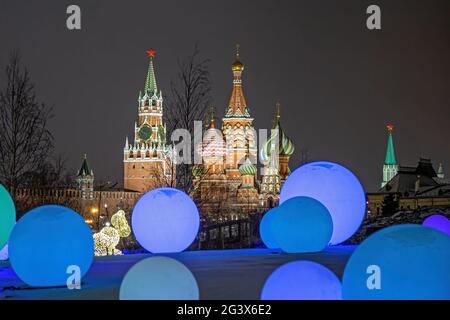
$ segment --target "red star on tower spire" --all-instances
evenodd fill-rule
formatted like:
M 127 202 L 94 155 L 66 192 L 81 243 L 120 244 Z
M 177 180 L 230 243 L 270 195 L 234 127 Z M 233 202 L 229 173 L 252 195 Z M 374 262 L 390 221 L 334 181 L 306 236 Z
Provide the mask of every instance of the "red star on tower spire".
M 394 125 L 393 124 L 389 124 L 387 125 L 387 129 L 389 132 L 393 131 L 394 127 Z
M 147 51 L 146 51 L 149 57 L 154 58 L 155 52 L 155 50 L 151 48 Z

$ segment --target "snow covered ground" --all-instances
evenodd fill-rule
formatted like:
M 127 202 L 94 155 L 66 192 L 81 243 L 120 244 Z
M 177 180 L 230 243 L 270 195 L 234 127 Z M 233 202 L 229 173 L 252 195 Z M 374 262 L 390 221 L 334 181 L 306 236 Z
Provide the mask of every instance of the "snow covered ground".
M 285 263 L 297 260 L 311 260 L 322 264 L 334 272 L 340 279 L 346 263 L 356 246 L 333 246 L 320 253 L 310 254 L 283 254 L 276 250 L 264 249 L 250 249 L 211 251 L 193 251 L 167 255 L 185 264 L 191 271 L 197 280 L 200 290 L 200 299 L 259 299 L 260 292 L 267 278 L 276 268 Z M 96 257 L 90 270 L 83 279 L 82 288 L 78 290 L 70 290 L 65 287 L 55 288 L 30 288 L 18 279 L 7 261 L 0 261 L 0 299 L 118 299 L 120 285 L 123 277 L 132 265 L 143 259 L 152 256 L 151 254 L 142 254 L 140 255 L 132 255 L 101 257 Z

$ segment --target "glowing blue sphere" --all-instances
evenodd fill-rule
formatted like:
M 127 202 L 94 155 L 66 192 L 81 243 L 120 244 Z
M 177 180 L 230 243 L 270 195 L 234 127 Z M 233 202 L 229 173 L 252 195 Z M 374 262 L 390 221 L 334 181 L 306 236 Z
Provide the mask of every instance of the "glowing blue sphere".
M 266 247 L 271 249 L 280 248 L 276 241 L 274 233 L 272 230 L 272 223 L 274 215 L 277 214 L 278 208 L 278 207 L 274 208 L 273 208 L 266 213 L 264 215 L 260 223 L 259 227 L 260 235 L 261 239 L 266 246 Z
M 321 202 L 328 210 L 331 215 L 333 222 L 333 233 L 330 244 L 338 244 L 350 238 L 358 229 L 363 221 L 366 205 L 366 201 L 365 192 L 357 177 L 349 170 L 341 165 L 331 162 L 320 161 L 306 164 L 298 168 L 289 175 L 282 188 L 280 194 L 280 204 L 291 198 L 298 196 L 307 196 L 315 199 Z
M 31 210 L 17 222 L 11 234 L 9 242 L 9 257 L 12 268 L 21 280 L 31 286 L 57 286 L 66 285 L 68 277 L 73 273 L 68 274 L 68 266 L 78 266 L 81 278 L 88 271 L 93 261 L 94 247 L 92 232 L 81 216 L 69 208 L 55 205 L 46 205 Z
M 354 252 L 348 262 L 343 275 L 343 298 L 348 299 L 377 300 L 381 299 L 392 300 L 439 299 L 450 300 L 450 237 L 443 233 L 436 230 L 418 225 L 405 224 L 388 227 L 381 230 L 368 237 Z
M 272 232 L 275 237 L 275 242 L 284 252 L 293 253 L 321 252 L 329 243 L 333 232 L 333 222 L 327 208 L 317 200 L 309 197 L 294 197 L 284 202 L 278 209 L 272 220 Z
M 426 227 L 433 228 L 437 230 L 445 233 L 450 236 L 450 221 L 447 217 L 440 215 L 436 214 L 428 217 L 423 221 L 422 225 Z
M 132 266 L 123 279 L 120 289 L 120 300 L 199 300 L 199 289 L 196 280 L 191 272 L 186 266 L 174 259 L 162 256 L 158 256 L 145 259 Z
M 133 209 L 132 220 L 132 228 L 137 241 L 147 250 L 153 253 L 159 253 L 180 252 L 187 248 L 193 241 L 197 235 L 199 227 L 199 213 L 195 204 L 189 196 L 183 192 L 179 190 L 171 188 L 159 188 L 146 193 L 138 201 Z
M 14 203 L 8 191 L 4 188 L 2 184 L 0 184 L 0 248 L 3 248 L 7 242 L 15 223 L 16 217 L 16 212 L 15 208 Z
M 294 261 L 283 265 L 273 272 L 266 281 L 262 290 L 261 295 L 261 300 L 341 300 L 341 283 L 335 274 L 325 267 L 315 262 L 307 261 Z

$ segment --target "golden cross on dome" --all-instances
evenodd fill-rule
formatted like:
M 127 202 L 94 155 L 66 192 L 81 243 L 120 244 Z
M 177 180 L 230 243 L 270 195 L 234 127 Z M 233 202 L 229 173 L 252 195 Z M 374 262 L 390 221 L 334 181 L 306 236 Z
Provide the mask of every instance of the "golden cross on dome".
M 240 46 L 238 42 L 236 45 L 236 59 L 239 60 L 240 56 Z
M 211 106 L 211 117 L 210 128 L 214 128 L 214 108 L 215 107 Z
M 278 101 L 276 104 L 277 111 L 277 115 L 276 116 L 278 120 L 280 117 L 280 113 L 281 105 Z

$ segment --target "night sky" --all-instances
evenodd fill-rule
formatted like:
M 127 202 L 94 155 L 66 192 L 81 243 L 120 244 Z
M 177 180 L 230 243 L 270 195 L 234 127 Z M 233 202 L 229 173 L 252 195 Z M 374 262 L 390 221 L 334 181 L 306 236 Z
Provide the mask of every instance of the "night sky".
M 2 69 L 0 86 L 4 86 L 4 66 L 12 49 L 19 49 L 35 83 L 39 100 L 53 107 L 55 115 L 51 123 L 57 151 L 68 156 L 70 169 L 75 172 L 86 152 L 97 179 L 122 182 L 122 161 L 125 136 L 133 137 L 133 128 L 137 115 L 137 95 L 144 85 L 148 62 L 145 51 L 152 46 L 156 51 L 155 70 L 159 88 L 168 94 L 170 81 L 177 73 L 177 60 L 191 53 L 195 42 L 199 45 L 202 57 L 211 58 L 211 70 L 214 89 L 214 104 L 221 118 L 228 102 L 232 81 L 230 66 L 234 59 L 235 43 L 241 44 L 241 59 L 244 64 L 244 91 L 257 129 L 271 127 L 277 100 L 282 104 L 282 123 L 286 132 L 295 142 L 297 150 L 307 148 L 311 160 L 330 160 L 342 163 L 355 171 L 368 191 L 375 191 L 380 184 L 387 139 L 385 124 L 392 122 L 395 126 L 394 139 L 397 158 L 401 165 L 415 165 L 419 157 L 431 157 L 436 167 L 440 161 L 450 176 L 450 1 L 360 1 L 315 1 L 198 0 L 182 1 L 48 1 L 0 0 L 0 62 Z M 71 4 L 80 5 L 82 12 L 82 31 L 69 31 L 66 27 L 66 7 Z M 366 7 L 371 4 L 380 5 L 382 12 L 382 31 L 369 31 L 366 27 Z M 298 165 L 299 157 L 297 151 L 291 161 L 291 169 Z

